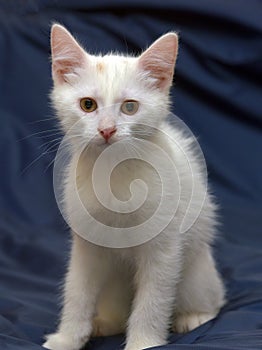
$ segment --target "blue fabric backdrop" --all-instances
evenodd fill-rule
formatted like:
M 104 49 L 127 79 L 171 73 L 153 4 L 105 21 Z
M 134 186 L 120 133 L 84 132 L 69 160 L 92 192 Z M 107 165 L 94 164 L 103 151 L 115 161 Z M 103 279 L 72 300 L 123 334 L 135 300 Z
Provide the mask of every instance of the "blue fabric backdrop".
M 47 152 L 47 142 L 60 136 L 47 131 L 56 131 L 57 126 L 49 105 L 48 94 L 51 87 L 49 33 L 52 22 L 57 21 L 69 28 L 92 53 L 116 50 L 127 52 L 138 52 L 162 34 L 170 30 L 177 30 L 180 36 L 180 48 L 173 91 L 174 112 L 183 119 L 199 139 L 207 162 L 211 184 L 221 207 L 222 228 L 215 249 L 218 266 L 226 283 L 228 294 L 228 303 L 216 319 L 185 335 L 170 334 L 170 344 L 165 349 L 215 349 L 219 350 L 262 349 L 262 165 L 261 161 L 262 141 L 262 19 L 262 2 L 255 0 L 197 0 L 165 0 L 161 1 L 145 0 L 98 0 L 93 2 L 83 0 L 25 1 L 1 0 L 0 5 L 0 228 L 0 350 L 40 350 L 43 336 L 54 329 L 57 320 L 59 288 L 66 267 L 69 235 L 55 202 L 52 186 L 52 161 L 55 155 L 56 145 Z M 124 338 L 117 336 L 93 340 L 87 348 L 107 350 L 120 348 Z

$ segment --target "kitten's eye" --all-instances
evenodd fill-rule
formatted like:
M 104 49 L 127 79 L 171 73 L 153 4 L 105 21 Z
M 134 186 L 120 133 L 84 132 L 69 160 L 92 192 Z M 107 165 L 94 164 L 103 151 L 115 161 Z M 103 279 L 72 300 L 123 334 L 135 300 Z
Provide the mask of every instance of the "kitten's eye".
M 138 110 L 139 106 L 139 103 L 137 101 L 133 100 L 127 100 L 123 102 L 121 106 L 121 110 L 124 114 L 131 115 L 135 114 Z
M 88 113 L 90 113 L 97 109 L 97 104 L 95 100 L 91 98 L 82 98 L 80 101 L 80 106 L 82 110 Z

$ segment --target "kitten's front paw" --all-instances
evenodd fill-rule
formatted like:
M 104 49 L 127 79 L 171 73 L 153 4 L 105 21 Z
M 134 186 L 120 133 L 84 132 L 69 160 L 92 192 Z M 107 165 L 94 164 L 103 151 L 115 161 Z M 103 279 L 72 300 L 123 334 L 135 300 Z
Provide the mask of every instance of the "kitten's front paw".
M 182 314 L 177 316 L 174 322 L 173 327 L 173 331 L 177 333 L 185 333 L 190 331 L 209 321 L 214 318 L 217 314 L 205 313 L 191 313 L 189 314 Z
M 53 333 L 55 334 L 51 334 L 46 337 L 47 341 L 43 344 L 43 348 L 44 347 L 51 350 L 79 350 L 85 342 L 78 342 L 74 339 L 73 338 L 63 334 L 59 333 Z

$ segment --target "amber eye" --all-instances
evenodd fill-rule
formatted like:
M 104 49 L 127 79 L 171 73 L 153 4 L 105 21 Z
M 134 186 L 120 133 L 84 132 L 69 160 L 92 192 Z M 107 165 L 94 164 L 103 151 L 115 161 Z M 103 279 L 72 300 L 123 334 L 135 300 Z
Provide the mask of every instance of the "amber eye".
M 137 101 L 133 100 L 127 100 L 123 102 L 121 106 L 121 110 L 124 114 L 131 115 L 135 114 L 138 110 L 139 106 L 139 103 Z
M 82 110 L 88 113 L 90 113 L 96 110 L 97 108 L 97 104 L 95 100 L 91 98 L 87 97 L 88 98 L 82 98 L 80 101 L 80 105 Z

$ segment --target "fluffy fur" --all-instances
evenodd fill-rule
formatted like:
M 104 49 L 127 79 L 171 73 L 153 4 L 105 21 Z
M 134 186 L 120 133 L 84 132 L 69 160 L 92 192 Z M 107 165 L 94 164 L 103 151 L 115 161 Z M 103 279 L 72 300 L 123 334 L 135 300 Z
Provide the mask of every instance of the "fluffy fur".
M 177 332 L 187 332 L 215 317 L 224 303 L 224 288 L 215 266 L 210 247 L 214 237 L 216 225 L 215 204 L 208 192 L 196 222 L 186 232 L 181 233 L 179 228 L 187 209 L 192 186 L 189 172 L 188 159 L 196 177 L 196 196 L 188 214 L 193 217 L 198 209 L 205 190 L 202 168 L 192 146 L 192 140 L 184 135 L 182 131 L 170 126 L 166 121 L 169 110 L 169 91 L 172 81 L 178 43 L 176 33 L 169 33 L 161 37 L 139 57 L 127 57 L 119 55 L 92 56 L 85 52 L 66 29 L 56 24 L 52 29 L 51 41 L 54 88 L 52 94 L 52 100 L 65 133 L 71 128 L 71 161 L 66 173 L 65 190 L 65 206 L 68 220 L 82 221 L 77 209 L 78 204 L 72 200 L 73 184 L 75 180 L 74 166 L 77 161 L 77 186 L 82 201 L 91 214 L 108 225 L 126 228 L 139 223 L 152 214 L 159 200 L 158 182 L 154 170 L 143 162 L 136 160 L 121 163 L 112 174 L 111 189 L 115 196 L 123 201 L 130 198 L 129 184 L 136 178 L 144 180 L 149 186 L 148 203 L 132 214 L 114 213 L 101 206 L 93 191 L 91 174 L 95 161 L 104 148 L 119 140 L 126 140 L 136 148 L 136 138 L 149 140 L 165 150 L 175 164 L 180 178 L 181 196 L 175 217 L 160 234 L 142 245 L 118 249 L 102 247 L 91 243 L 72 231 L 72 248 L 69 266 L 65 281 L 63 309 L 57 332 L 48 336 L 44 346 L 53 350 L 78 350 L 93 336 L 103 336 L 126 332 L 125 350 L 136 350 L 166 344 L 170 327 Z M 139 111 L 130 117 L 120 112 L 122 101 L 131 99 L 139 101 Z M 84 97 L 92 97 L 97 101 L 98 109 L 88 114 L 80 109 L 79 100 Z M 98 129 L 111 128 L 115 124 L 117 131 L 106 144 Z M 81 156 L 79 161 L 75 156 L 76 151 L 85 144 L 90 146 Z M 164 133 L 171 136 L 186 152 L 188 160 L 184 156 L 181 147 L 176 147 Z M 166 196 L 166 206 L 172 206 L 171 197 Z M 155 129 L 149 129 L 140 123 L 151 125 Z M 164 176 L 170 176 L 167 168 Z

